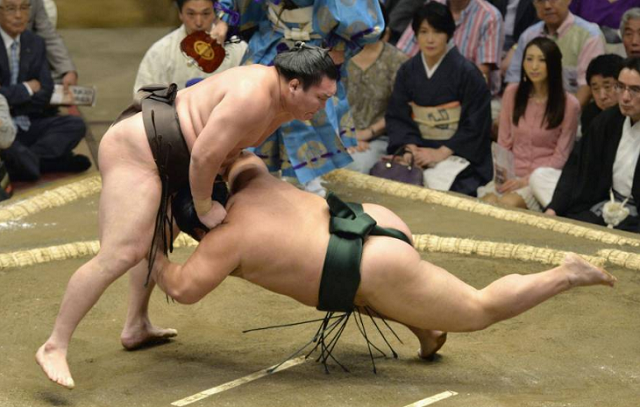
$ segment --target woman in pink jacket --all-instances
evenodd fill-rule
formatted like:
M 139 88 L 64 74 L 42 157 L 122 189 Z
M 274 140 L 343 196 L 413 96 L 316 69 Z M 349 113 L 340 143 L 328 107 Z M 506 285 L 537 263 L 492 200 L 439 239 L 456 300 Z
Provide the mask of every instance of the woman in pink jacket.
M 495 176 L 493 181 L 478 190 L 478 197 L 487 202 L 540 211 L 541 207 L 533 195 L 529 186 L 529 175 L 540 166 L 562 169 L 572 149 L 575 140 L 580 110 L 579 102 L 575 97 L 564 91 L 561 60 L 563 55 L 555 43 L 547 38 L 539 37 L 528 43 L 523 54 L 523 58 L 520 83 L 508 85 L 503 95 L 499 129 L 498 144 L 513 154 L 513 173 L 494 159 Z

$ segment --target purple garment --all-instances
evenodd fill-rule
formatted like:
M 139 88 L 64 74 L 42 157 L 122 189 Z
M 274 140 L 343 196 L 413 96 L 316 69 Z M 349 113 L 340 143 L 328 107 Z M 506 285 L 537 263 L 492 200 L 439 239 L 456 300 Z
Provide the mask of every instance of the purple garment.
M 619 0 L 612 2 L 608 0 L 572 0 L 569 10 L 574 14 L 581 17 L 586 20 L 597 24 L 601 26 L 605 26 L 616 29 L 619 28 L 622 16 L 628 9 L 640 6 L 640 0 Z

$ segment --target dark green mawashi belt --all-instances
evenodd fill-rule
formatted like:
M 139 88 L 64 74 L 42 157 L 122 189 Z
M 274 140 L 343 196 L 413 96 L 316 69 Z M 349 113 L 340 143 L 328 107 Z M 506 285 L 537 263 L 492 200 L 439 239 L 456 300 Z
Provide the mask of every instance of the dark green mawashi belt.
M 331 214 L 329 230 L 331 234 L 325 259 L 319 292 L 319 297 L 317 309 L 322 311 L 343 312 L 351 312 L 354 307 L 354 298 L 360 283 L 360 267 L 364 240 L 370 235 L 390 237 L 400 239 L 411 245 L 409 238 L 403 233 L 396 229 L 379 227 L 373 218 L 364 212 L 361 204 L 344 202 L 330 192 L 326 198 Z

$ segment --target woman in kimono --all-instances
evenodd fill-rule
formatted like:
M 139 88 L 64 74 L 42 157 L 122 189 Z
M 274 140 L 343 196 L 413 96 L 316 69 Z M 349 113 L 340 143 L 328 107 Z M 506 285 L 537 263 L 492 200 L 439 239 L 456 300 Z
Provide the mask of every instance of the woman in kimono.
M 516 175 L 503 179 L 497 175 L 501 174 L 496 165 L 496 177 L 492 182 L 478 190 L 478 195 L 482 200 L 507 206 L 541 211 L 542 207 L 535 197 L 529 185 L 529 176 L 538 167 L 550 167 L 561 170 L 570 154 L 575 141 L 580 111 L 580 105 L 577 99 L 563 89 L 562 66 L 562 53 L 554 41 L 539 36 L 528 43 L 523 53 L 520 83 L 509 84 L 504 93 L 499 128 L 498 144 L 513 154 L 513 169 Z
M 296 41 L 303 41 L 309 44 L 331 48 L 330 54 L 336 64 L 344 64 L 366 44 L 376 41 L 385 28 L 378 0 L 355 1 L 321 0 L 220 0 L 218 6 L 223 21 L 232 19 L 232 9 L 240 13 L 239 23 L 241 31 L 254 30 L 243 63 L 271 65 L 276 54 L 292 47 Z M 271 171 L 283 170 L 281 175 L 295 177 L 309 191 L 324 196 L 325 192 L 317 178 L 335 169 L 348 165 L 352 160 L 346 149 L 356 145 L 355 132 L 344 86 L 338 81 L 338 91 L 332 103 L 327 103 L 326 108 L 318 113 L 309 121 L 293 121 L 282 126 L 254 152 L 265 161 Z M 223 38 L 220 27 L 212 34 Z M 341 69 L 341 75 L 347 75 L 346 69 Z
M 491 112 L 490 107 L 491 96 L 487 84 L 478 68 L 460 54 L 451 40 L 455 29 L 455 23 L 449 9 L 442 4 L 431 2 L 418 9 L 411 25 L 417 34 L 421 52 L 402 65 L 398 73 L 385 118 L 389 140 L 388 153 L 393 154 L 403 149 L 407 152 L 402 159 L 409 164 L 412 154 L 416 164 L 424 169 L 425 186 L 437 190 L 448 190 L 474 196 L 478 188 L 491 180 L 492 166 L 490 143 Z

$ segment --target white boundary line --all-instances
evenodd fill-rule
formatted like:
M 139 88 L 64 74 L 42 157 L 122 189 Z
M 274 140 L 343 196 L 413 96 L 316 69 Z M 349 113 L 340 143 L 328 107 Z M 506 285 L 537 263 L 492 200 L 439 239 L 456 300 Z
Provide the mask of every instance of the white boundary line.
M 270 372 L 276 365 L 270 367 L 233 381 L 223 384 L 201 392 L 180 400 L 176 401 L 170 404 L 178 407 L 185 406 L 213 395 L 236 387 L 269 375 L 295 366 L 305 362 L 306 358 L 303 356 L 298 358 L 289 360 L 282 364 L 276 369 L 274 371 Z
M 430 397 L 405 406 L 406 407 L 422 407 L 430 405 L 450 397 L 457 395 L 459 393 L 452 391 L 446 391 L 441 393 L 440 393 Z

